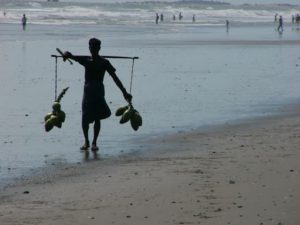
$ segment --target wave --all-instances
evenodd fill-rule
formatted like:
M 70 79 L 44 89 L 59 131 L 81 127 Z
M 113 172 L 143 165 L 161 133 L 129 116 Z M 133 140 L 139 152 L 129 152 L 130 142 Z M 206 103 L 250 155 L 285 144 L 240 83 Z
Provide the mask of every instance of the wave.
M 34 24 L 124 24 L 153 23 L 155 15 L 155 13 L 164 14 L 165 22 L 172 22 L 173 15 L 177 17 L 180 11 L 183 16 L 181 22 L 185 23 L 192 22 L 192 16 L 195 15 L 197 24 L 224 24 L 225 19 L 233 22 L 246 23 L 260 23 L 273 22 L 275 13 L 282 15 L 285 18 L 290 19 L 295 14 L 300 13 L 300 7 L 286 4 L 266 5 L 250 5 L 246 4 L 238 6 L 234 6 L 229 4 L 223 4 L 216 2 L 191 1 L 169 2 L 152 2 L 154 1 L 140 2 L 112 3 L 90 3 L 42 2 L 13 2 L 9 1 L 7 2 L 0 2 L 0 7 L 5 13 L 0 13 L 0 19 L 1 23 L 20 23 L 21 16 L 25 13 L 28 18 L 28 22 Z

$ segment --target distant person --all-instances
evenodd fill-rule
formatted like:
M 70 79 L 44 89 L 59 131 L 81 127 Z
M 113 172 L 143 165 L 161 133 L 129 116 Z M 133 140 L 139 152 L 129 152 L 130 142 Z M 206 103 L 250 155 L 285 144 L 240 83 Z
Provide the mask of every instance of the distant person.
M 300 22 L 300 15 L 298 14 L 296 14 L 295 20 L 297 24 Z
M 292 15 L 292 24 L 296 23 L 295 22 L 295 17 L 296 16 Z
M 6 11 L 4 9 L 3 14 L 5 17 L 6 15 Z
M 277 29 L 279 32 L 283 32 L 283 18 L 281 15 L 279 18 L 279 24 Z
M 26 28 L 27 22 L 27 18 L 25 14 L 23 14 L 22 21 L 21 20 L 23 29 L 24 31 Z
M 229 20 L 226 20 L 226 26 L 228 29 L 229 25 Z
M 156 14 L 156 19 L 155 20 L 156 24 L 158 24 L 159 18 L 159 16 L 157 12 Z
M 229 28 L 229 20 L 226 20 L 226 29 L 228 32 Z
M 274 17 L 274 22 L 277 22 L 277 18 L 278 14 L 276 13 Z
M 195 22 L 196 21 L 195 14 L 193 14 L 192 21 Z
M 173 21 L 177 20 L 176 19 L 176 17 L 173 13 Z
M 164 18 L 163 13 L 161 13 L 160 16 L 160 21 L 163 22 Z
M 180 21 L 183 17 L 181 11 L 179 14 L 179 19 Z
M 101 120 L 108 118 L 111 114 L 109 107 L 106 102 L 105 97 L 105 91 L 103 81 L 105 73 L 106 71 L 111 76 L 115 83 L 121 91 L 126 101 L 131 102 L 132 96 L 126 90 L 120 80 L 115 73 L 116 69 L 113 67 L 109 61 L 99 55 L 99 52 L 101 48 L 101 40 L 92 37 L 89 41 L 89 49 L 92 56 L 76 56 L 67 51 L 64 54 L 64 59 L 72 59 L 76 61 L 80 64 L 85 67 L 85 75 L 84 90 L 82 104 L 82 128 L 84 136 L 85 141 L 83 145 L 80 149 L 86 151 L 89 149 L 90 145 L 88 132 L 90 123 L 94 123 L 94 134 L 92 142 L 91 151 L 98 151 L 97 140 L 100 132 L 101 126 Z

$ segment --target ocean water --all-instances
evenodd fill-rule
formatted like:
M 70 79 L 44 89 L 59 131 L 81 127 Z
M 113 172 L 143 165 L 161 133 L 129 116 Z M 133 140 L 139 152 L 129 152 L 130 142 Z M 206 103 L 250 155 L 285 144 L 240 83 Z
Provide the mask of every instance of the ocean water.
M 290 21 L 292 15 L 299 13 L 300 5 L 289 5 L 287 1 L 284 1 L 285 4 L 266 4 L 262 5 L 252 4 L 244 4 L 240 5 L 225 3 L 210 2 L 202 3 L 192 2 L 188 3 L 182 2 L 162 2 L 148 1 L 124 2 L 106 3 L 100 0 L 92 2 L 79 1 L 75 2 L 67 2 L 63 1 L 59 2 L 33 1 L 2 0 L 0 3 L 0 9 L 3 13 L 0 14 L 0 23 L 14 23 L 19 24 L 23 14 L 26 14 L 28 18 L 28 23 L 35 24 L 55 24 L 59 25 L 74 24 L 97 24 L 101 25 L 120 24 L 146 24 L 153 23 L 155 17 L 155 13 L 164 13 L 165 23 L 175 23 L 172 19 L 174 14 L 178 20 L 178 14 L 181 12 L 183 16 L 181 23 L 190 23 L 194 14 L 197 20 L 197 24 L 208 25 L 223 25 L 225 20 L 229 20 L 235 23 L 255 23 L 272 22 L 276 13 L 281 15 Z
M 284 108 L 298 103 L 300 95 L 298 90 L 300 65 L 299 52 L 299 43 L 300 27 L 287 21 L 290 16 L 298 11 L 296 7 L 272 5 L 252 7 L 220 5 L 186 5 L 170 3 L 125 3 L 121 4 L 73 3 L 18 2 L 14 3 L 7 1 L 0 4 L 7 14 L 1 14 L 0 33 L 0 100 L 0 176 L 1 184 L 12 178 L 19 177 L 45 167 L 55 167 L 71 163 L 82 163 L 137 151 L 142 151 L 146 148 L 143 141 L 169 134 L 216 125 L 221 125 L 240 120 L 281 113 Z M 44 130 L 43 123 L 44 114 L 50 112 L 55 93 L 55 58 L 50 56 L 57 53 L 55 49 L 69 50 L 74 54 L 88 54 L 88 41 L 90 37 L 99 37 L 102 41 L 102 55 L 138 56 L 134 63 L 133 84 L 132 88 L 133 104 L 143 117 L 143 125 L 137 133 L 131 129 L 130 124 L 119 124 L 119 118 L 113 115 L 102 123 L 101 136 L 99 140 L 100 151 L 97 156 L 82 154 L 79 149 L 83 142 L 81 127 L 81 103 L 84 69 L 78 64 L 71 65 L 58 59 L 58 91 L 68 86 L 70 88 L 62 100 L 62 108 L 67 114 L 66 121 L 61 129 L 55 128 L 47 134 Z M 110 77 L 106 75 L 105 82 L 107 100 L 113 113 L 118 107 L 126 104 L 120 92 Z M 116 67 L 117 73 L 128 90 L 130 85 L 132 60 L 110 59 L 111 63 Z M 284 32 L 280 34 L 276 30 L 277 24 L 273 21 L 275 12 L 285 16 Z M 154 16 L 157 9 L 164 9 L 165 21 L 154 24 Z M 21 27 L 19 19 L 24 12 L 28 17 L 28 24 L 24 32 Z M 171 14 L 183 12 L 184 20 L 172 22 Z M 197 18 L 194 24 L 188 16 L 195 13 Z M 229 30 L 225 27 L 224 20 L 230 18 Z

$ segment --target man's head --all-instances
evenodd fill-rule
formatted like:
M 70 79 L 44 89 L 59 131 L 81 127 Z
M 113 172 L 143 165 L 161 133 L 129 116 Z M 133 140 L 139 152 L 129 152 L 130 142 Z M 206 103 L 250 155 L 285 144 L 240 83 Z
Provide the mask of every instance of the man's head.
M 95 38 L 91 38 L 89 41 L 89 48 L 92 55 L 98 55 L 99 51 L 101 47 L 101 42 L 100 40 Z

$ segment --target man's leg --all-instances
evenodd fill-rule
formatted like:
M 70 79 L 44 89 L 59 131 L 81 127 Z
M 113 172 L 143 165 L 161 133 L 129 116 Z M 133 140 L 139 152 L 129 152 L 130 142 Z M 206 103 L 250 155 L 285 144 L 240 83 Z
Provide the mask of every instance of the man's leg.
M 84 136 L 85 142 L 83 146 L 82 145 L 81 150 L 88 150 L 89 146 L 89 140 L 88 135 L 89 125 L 88 121 L 83 118 L 82 119 L 82 128 Z
M 97 141 L 100 131 L 101 127 L 101 123 L 100 120 L 95 120 L 94 125 L 94 135 L 92 145 L 92 149 L 93 151 L 97 151 L 98 149 L 97 145 Z

